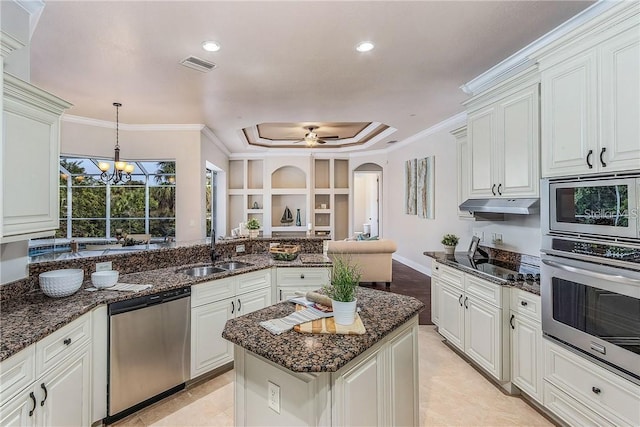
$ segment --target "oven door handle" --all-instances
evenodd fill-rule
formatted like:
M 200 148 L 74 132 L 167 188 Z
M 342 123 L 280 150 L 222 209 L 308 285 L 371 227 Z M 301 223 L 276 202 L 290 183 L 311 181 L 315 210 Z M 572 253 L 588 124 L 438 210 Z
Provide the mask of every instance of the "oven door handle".
M 620 275 L 607 274 L 583 268 L 574 267 L 572 266 L 546 259 L 543 259 L 542 262 L 547 265 L 556 268 L 570 272 L 575 273 L 586 275 L 591 277 L 608 281 L 613 281 L 621 283 L 630 284 L 636 284 L 640 285 L 640 280 Z

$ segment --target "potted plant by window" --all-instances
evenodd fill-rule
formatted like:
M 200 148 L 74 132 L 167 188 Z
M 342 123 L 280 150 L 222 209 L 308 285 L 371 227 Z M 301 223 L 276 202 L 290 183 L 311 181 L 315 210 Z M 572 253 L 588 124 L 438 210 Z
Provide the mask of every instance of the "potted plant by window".
M 441 242 L 444 246 L 444 250 L 445 254 L 452 255 L 454 254 L 456 245 L 458 244 L 459 240 L 459 239 L 456 235 L 452 234 L 445 234 L 443 237 Z
M 323 289 L 332 302 L 335 323 L 342 325 L 352 325 L 355 319 L 356 307 L 356 289 L 359 283 L 361 275 L 358 267 L 352 264 L 345 258 L 339 256 L 333 258 L 332 275 L 330 284 L 323 287 Z
M 260 222 L 255 218 L 250 218 L 246 223 L 246 227 L 249 231 L 249 236 L 250 238 L 254 238 L 258 237 L 260 226 Z

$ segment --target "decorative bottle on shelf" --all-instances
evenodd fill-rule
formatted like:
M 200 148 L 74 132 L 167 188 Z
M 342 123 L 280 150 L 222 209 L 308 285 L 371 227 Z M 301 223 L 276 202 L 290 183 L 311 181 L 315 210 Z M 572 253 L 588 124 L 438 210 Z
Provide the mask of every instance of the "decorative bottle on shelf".
M 301 226 L 301 214 L 300 209 L 297 209 L 296 218 L 296 226 Z

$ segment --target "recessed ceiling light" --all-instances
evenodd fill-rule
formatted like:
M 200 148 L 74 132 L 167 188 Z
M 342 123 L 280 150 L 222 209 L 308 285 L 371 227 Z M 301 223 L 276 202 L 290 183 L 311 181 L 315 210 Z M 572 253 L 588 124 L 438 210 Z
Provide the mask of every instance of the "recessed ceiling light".
M 362 41 L 364 42 L 360 42 L 356 47 L 356 50 L 360 52 L 366 52 L 370 51 L 374 48 L 374 44 L 372 42 L 366 41 Z
M 219 43 L 214 41 L 206 41 L 202 43 L 202 48 L 207 51 L 211 52 L 215 52 L 220 50 L 221 47 Z

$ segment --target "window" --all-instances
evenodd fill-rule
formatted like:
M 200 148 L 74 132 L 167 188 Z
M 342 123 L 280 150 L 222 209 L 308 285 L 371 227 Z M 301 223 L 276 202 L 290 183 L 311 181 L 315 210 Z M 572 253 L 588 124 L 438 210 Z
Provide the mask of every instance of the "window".
M 116 228 L 128 234 L 150 234 L 154 237 L 164 237 L 175 236 L 175 161 L 156 161 L 134 162 L 136 168 L 129 183 L 105 184 L 100 178 L 100 171 L 97 167 L 97 159 L 62 157 L 60 163 L 60 229 L 56 232 L 56 237 L 74 238 L 79 237 L 97 237 L 108 238 L 116 235 Z
M 217 186 L 217 176 L 216 172 L 210 169 L 205 169 L 206 185 L 206 236 L 211 238 L 212 230 L 216 221 L 216 208 Z

